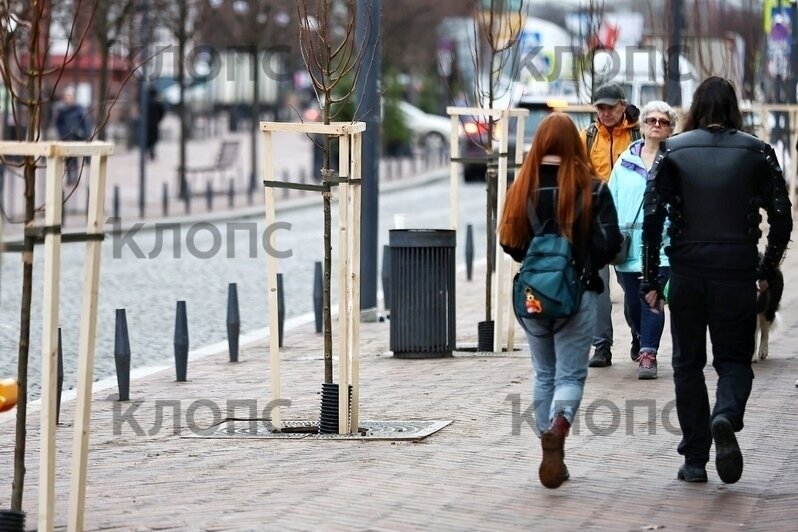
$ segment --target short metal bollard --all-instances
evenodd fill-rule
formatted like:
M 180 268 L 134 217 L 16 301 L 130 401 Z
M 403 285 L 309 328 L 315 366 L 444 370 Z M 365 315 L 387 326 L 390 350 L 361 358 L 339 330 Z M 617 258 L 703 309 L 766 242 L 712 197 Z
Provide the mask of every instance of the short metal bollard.
M 466 279 L 471 282 L 473 273 L 474 245 L 473 224 L 468 224 L 466 234 L 465 252 L 466 268 Z
M 189 338 L 187 321 L 186 302 L 178 300 L 176 310 L 176 317 L 174 343 L 176 374 L 176 380 L 184 383 L 187 379 L 187 368 L 189 344 Z
M 118 401 L 129 401 L 130 368 L 131 356 L 125 309 L 116 309 L 115 337 L 114 354 L 119 394 Z
M 383 258 L 381 278 L 382 279 L 383 297 L 384 308 L 387 312 L 390 310 L 391 300 L 391 275 L 390 246 L 383 246 Z
M 278 273 L 277 277 L 278 323 L 278 346 L 281 347 L 283 346 L 285 306 L 284 301 L 283 278 L 283 274 Z
M 61 327 L 58 328 L 57 345 L 57 386 L 56 403 L 57 401 L 56 410 L 56 424 L 58 424 L 60 420 L 60 415 L 61 399 L 63 387 L 64 374 L 63 359 L 62 342 Z
M 391 250 L 391 299 L 390 348 L 396 358 L 435 358 L 451 356 L 455 346 L 455 262 L 456 230 L 408 229 L 398 229 L 389 231 L 389 242 Z
M 240 317 L 236 283 L 229 283 L 228 288 L 228 295 L 227 318 L 226 322 L 228 336 L 229 362 L 238 362 L 239 352 L 240 324 Z

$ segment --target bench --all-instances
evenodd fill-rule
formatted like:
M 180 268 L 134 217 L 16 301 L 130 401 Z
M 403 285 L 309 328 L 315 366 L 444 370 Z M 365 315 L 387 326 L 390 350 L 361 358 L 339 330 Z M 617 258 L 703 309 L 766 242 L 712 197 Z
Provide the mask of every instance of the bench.
M 204 194 L 209 180 L 212 182 L 213 188 L 217 193 L 227 193 L 230 177 L 234 180 L 242 174 L 239 159 L 239 151 L 240 145 L 239 141 L 222 141 L 213 164 L 209 166 L 195 167 L 186 167 L 186 180 L 193 194 Z

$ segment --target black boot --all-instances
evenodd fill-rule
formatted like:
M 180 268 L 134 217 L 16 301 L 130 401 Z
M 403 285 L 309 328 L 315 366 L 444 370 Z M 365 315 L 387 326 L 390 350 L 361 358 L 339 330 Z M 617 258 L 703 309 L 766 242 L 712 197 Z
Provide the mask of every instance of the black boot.
M 594 354 L 589 361 L 589 367 L 604 367 L 611 366 L 612 362 L 611 363 L 612 356 L 610 344 L 606 343 L 596 346 Z

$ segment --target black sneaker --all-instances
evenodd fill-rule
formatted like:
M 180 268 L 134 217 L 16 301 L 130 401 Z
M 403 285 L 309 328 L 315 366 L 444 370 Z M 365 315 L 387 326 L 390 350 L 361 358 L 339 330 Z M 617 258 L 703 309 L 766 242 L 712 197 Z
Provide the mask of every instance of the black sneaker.
M 684 463 L 679 469 L 677 475 L 677 479 L 692 483 L 704 483 L 708 482 L 706 470 L 702 467 L 701 467 Z
M 711 424 L 711 432 L 715 443 L 716 469 L 721 480 L 727 484 L 731 484 L 735 483 L 740 479 L 743 469 L 743 457 L 736 438 L 734 429 L 730 421 L 725 416 L 717 415 Z
M 601 344 L 595 348 L 594 354 L 589 361 L 589 367 L 606 367 L 611 366 L 611 362 L 612 356 L 610 344 Z
M 640 341 L 639 337 L 633 337 L 633 338 L 630 350 L 630 357 L 633 362 L 637 362 L 638 360 L 640 349 Z

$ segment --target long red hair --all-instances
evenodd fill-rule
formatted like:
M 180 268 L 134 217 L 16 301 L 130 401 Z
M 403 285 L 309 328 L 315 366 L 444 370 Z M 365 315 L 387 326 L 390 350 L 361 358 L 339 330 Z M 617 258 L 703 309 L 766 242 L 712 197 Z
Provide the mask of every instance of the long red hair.
M 498 232 L 501 243 L 516 248 L 526 247 L 530 239 L 530 235 L 527 211 L 528 199 L 532 199 L 533 205 L 537 205 L 540 182 L 539 172 L 544 156 L 549 155 L 559 156 L 561 160 L 557 174 L 557 180 L 559 188 L 556 218 L 562 234 L 570 241 L 574 241 L 574 229 L 577 216 L 576 198 L 581 197 L 581 220 L 586 233 L 589 227 L 592 204 L 592 171 L 585 147 L 573 122 L 565 113 L 553 112 L 542 120 L 536 132 L 532 146 L 512 185 L 508 190 Z

